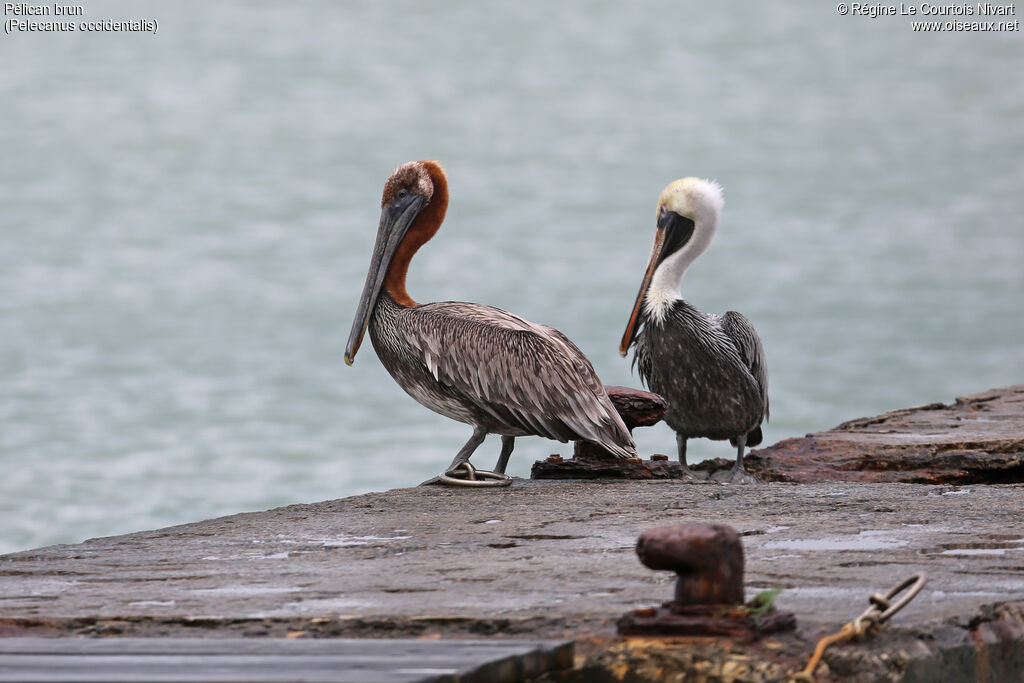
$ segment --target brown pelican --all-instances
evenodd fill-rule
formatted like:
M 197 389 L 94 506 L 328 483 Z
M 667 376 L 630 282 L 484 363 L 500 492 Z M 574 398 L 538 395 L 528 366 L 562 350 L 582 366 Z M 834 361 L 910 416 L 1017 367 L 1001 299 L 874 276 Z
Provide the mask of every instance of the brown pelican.
M 449 302 L 418 304 L 406 292 L 406 277 L 412 255 L 438 231 L 448 206 L 448 184 L 443 170 L 437 161 L 414 161 L 399 166 L 388 179 L 383 189 L 382 211 L 370 267 L 346 348 L 345 359 L 350 366 L 369 326 L 371 342 L 385 368 L 405 391 L 423 405 L 438 413 L 473 426 L 473 434 L 449 465 L 448 474 L 464 465 L 489 432 L 502 435 L 502 447 L 494 472 L 504 473 L 516 436 L 537 435 L 561 441 L 582 440 L 594 442 L 620 457 L 636 457 L 635 445 L 590 362 L 572 342 L 556 329 L 527 321 L 501 309 L 473 303 Z
M 732 310 L 721 316 L 704 313 L 678 296 L 681 279 L 688 266 L 707 249 L 716 232 L 723 203 L 721 188 L 717 183 L 690 177 L 673 182 L 662 192 L 657 205 L 657 228 L 652 253 L 619 349 L 624 357 L 630 345 L 635 344 L 634 362 L 644 382 L 668 401 L 667 424 L 676 432 L 679 460 L 687 476 L 686 447 L 688 438 L 728 439 L 739 450 L 730 480 L 738 484 L 757 481 L 743 469 L 744 446 L 756 446 L 763 440 L 760 425 L 769 415 L 766 366 L 762 343 L 749 319 Z

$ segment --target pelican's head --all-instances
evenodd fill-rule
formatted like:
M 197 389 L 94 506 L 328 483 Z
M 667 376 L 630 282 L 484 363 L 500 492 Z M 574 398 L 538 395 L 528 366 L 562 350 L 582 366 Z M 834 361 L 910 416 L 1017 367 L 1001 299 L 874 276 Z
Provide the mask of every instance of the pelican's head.
M 432 167 L 437 170 L 441 170 L 440 164 L 435 161 L 411 161 L 401 165 L 390 175 L 385 184 L 382 195 L 381 206 L 384 211 L 398 200 L 402 200 L 412 196 L 422 197 L 424 204 L 429 203 L 434 191 L 434 185 L 431 175 Z
M 376 240 L 367 277 L 345 351 L 345 362 L 351 365 L 364 336 L 373 309 L 382 289 L 386 287 L 396 302 L 405 305 L 416 305 L 405 291 L 405 278 L 409 263 L 415 251 L 434 235 L 443 220 L 448 201 L 446 176 L 439 162 L 429 160 L 408 162 L 399 166 L 386 180 L 381 201 L 381 213 Z
M 625 356 L 640 327 L 639 320 L 641 309 L 649 317 L 658 320 L 663 319 L 672 303 L 676 300 L 682 276 L 686 269 L 710 244 L 716 231 L 720 215 L 724 204 L 721 187 L 717 182 L 691 177 L 673 181 L 661 193 L 656 208 L 656 234 L 650 259 L 625 332 L 620 345 L 620 354 Z
M 724 204 L 722 189 L 718 182 L 692 177 L 687 177 L 672 182 L 662 192 L 657 203 L 657 217 L 659 229 L 666 214 L 673 213 L 696 224 L 716 224 Z

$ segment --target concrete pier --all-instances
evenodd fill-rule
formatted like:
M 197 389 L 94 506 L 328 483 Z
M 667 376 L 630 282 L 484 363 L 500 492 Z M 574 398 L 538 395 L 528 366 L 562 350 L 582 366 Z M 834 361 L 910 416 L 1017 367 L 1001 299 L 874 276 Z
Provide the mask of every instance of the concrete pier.
M 221 518 L 168 528 L 0 556 L 0 636 L 273 637 L 563 639 L 576 640 L 576 669 L 542 678 L 549 681 L 656 680 L 667 672 L 701 672 L 706 680 L 781 680 L 803 666 L 817 639 L 856 617 L 868 606 L 868 598 L 921 571 L 930 577 L 924 591 L 874 638 L 829 648 L 821 674 L 851 680 L 945 680 L 1021 680 L 1024 669 L 1024 485 L 927 485 L 853 482 L 771 483 L 755 486 L 669 481 L 515 481 L 511 487 L 480 490 L 436 487 L 410 488 Z M 741 532 L 746 560 L 746 598 L 767 588 L 782 588 L 775 605 L 796 615 L 798 631 L 750 643 L 718 639 L 618 639 L 614 623 L 624 612 L 670 600 L 675 574 L 645 569 L 633 552 L 639 534 L 651 528 L 682 521 L 725 523 Z

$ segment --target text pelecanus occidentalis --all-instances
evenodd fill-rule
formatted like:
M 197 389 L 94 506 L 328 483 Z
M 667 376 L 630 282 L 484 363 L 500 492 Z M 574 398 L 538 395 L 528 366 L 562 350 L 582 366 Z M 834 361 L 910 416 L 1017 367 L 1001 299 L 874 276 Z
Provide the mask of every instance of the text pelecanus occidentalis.
M 383 191 L 381 216 L 370 267 L 345 352 L 346 363 L 352 363 L 367 328 L 379 359 L 399 385 L 421 404 L 445 416 L 472 425 L 473 434 L 448 467 L 449 473 L 463 465 L 490 432 L 502 435 L 502 447 L 495 471 L 503 474 L 517 436 L 537 435 L 561 441 L 582 440 L 594 442 L 620 457 L 636 457 L 635 445 L 590 362 L 568 338 L 551 327 L 535 324 L 500 309 L 475 303 L 449 302 L 418 304 L 406 292 L 406 277 L 411 258 L 440 228 L 449 202 L 446 176 L 437 161 L 416 161 L 400 165 L 388 179 Z
M 721 188 L 717 183 L 690 177 L 672 182 L 662 193 L 657 204 L 657 228 L 652 253 L 619 349 L 624 357 L 631 343 L 636 345 L 634 361 L 644 382 L 668 401 L 667 424 L 676 432 L 679 460 L 687 475 L 686 444 L 689 438 L 729 439 L 738 450 L 730 481 L 746 483 L 757 481 L 743 469 L 744 446 L 757 446 L 762 440 L 761 422 L 769 416 L 766 363 L 761 341 L 749 319 L 732 310 L 721 316 L 704 313 L 677 296 L 684 271 L 709 246 L 716 232 L 723 203 Z

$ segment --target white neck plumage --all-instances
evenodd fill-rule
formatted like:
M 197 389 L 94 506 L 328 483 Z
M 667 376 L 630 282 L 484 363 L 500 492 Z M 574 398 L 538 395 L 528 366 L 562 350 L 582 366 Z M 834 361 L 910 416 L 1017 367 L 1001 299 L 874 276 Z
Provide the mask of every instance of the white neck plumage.
M 691 238 L 685 245 L 663 261 L 655 272 L 644 300 L 644 308 L 647 316 L 659 322 L 663 321 L 671 307 L 679 298 L 681 280 L 687 269 L 708 247 L 712 241 L 717 230 L 717 216 L 708 216 L 697 221 Z

